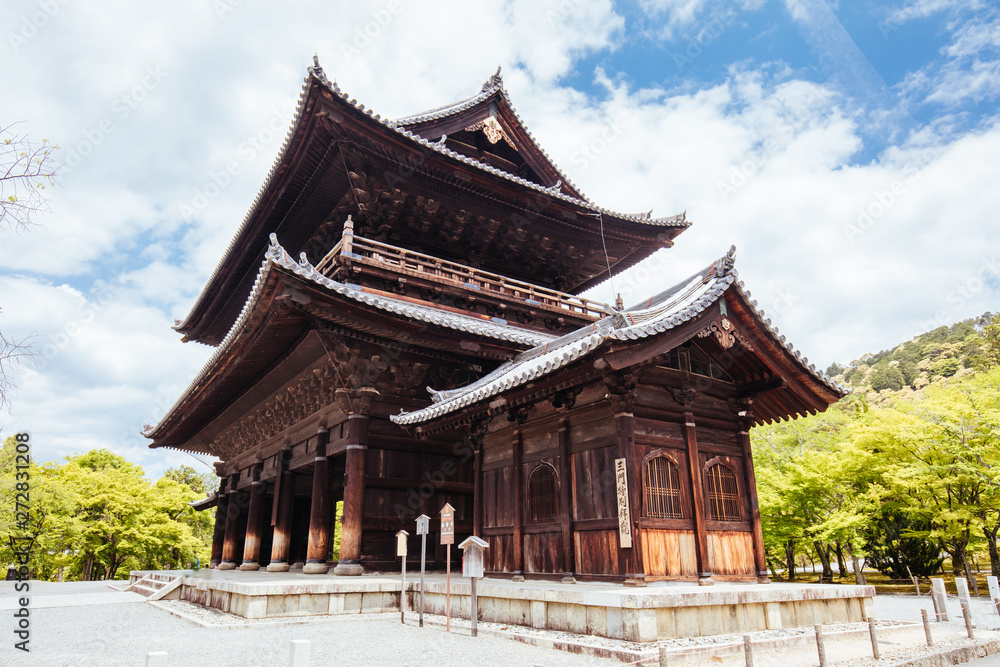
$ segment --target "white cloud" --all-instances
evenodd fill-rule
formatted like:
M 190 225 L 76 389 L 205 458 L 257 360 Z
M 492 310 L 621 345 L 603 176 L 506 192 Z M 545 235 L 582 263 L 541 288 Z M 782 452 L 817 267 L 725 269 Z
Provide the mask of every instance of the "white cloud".
M 894 9 L 888 14 L 887 21 L 893 24 L 902 24 L 908 21 L 925 18 L 944 11 L 967 10 L 977 10 L 983 6 L 983 2 L 979 0 L 917 0 L 901 8 Z
M 948 321 L 998 308 L 989 284 L 971 289 L 997 238 L 1000 201 L 990 166 L 1000 149 L 1000 128 L 987 122 L 976 134 L 960 134 L 958 115 L 941 115 L 866 165 L 853 164 L 865 129 L 857 108 L 834 86 L 804 82 L 781 63 L 732 68 L 723 84 L 670 91 L 653 86 L 629 88 L 612 69 L 593 72 L 604 93 L 596 98 L 560 84 L 586 55 L 624 48 L 624 19 L 609 1 L 440 3 L 433 8 L 404 0 L 348 4 L 310 3 L 287 15 L 268 5 L 241 3 L 219 17 L 208 3 L 182 2 L 161 10 L 134 3 L 66 4 L 44 29 L 0 63 L 6 87 L 20 93 L 5 99 L 5 114 L 28 121 L 26 129 L 77 151 L 89 141 L 95 145 L 57 191 L 44 229 L 4 238 L 0 293 L 5 333 L 39 332 L 53 352 L 40 373 L 24 378 L 13 415 L 0 417 L 3 432 L 29 428 L 44 459 L 105 445 L 157 471 L 191 459 L 146 448 L 137 430 L 173 403 L 212 350 L 178 341 L 171 318 L 184 316 L 244 217 L 279 148 L 313 50 L 346 91 L 386 117 L 400 116 L 470 96 L 500 63 L 518 110 L 557 163 L 598 203 L 624 211 L 687 212 L 695 224 L 649 266 L 618 279 L 616 287 L 638 297 L 654 293 L 709 263 L 736 242 L 740 272 L 782 332 L 824 365 L 897 343 L 943 313 Z M 649 0 L 645 7 L 666 17 L 665 25 L 688 29 L 716 6 L 700 0 L 666 3 Z M 970 27 L 953 42 L 953 59 L 978 57 L 996 46 L 990 33 Z M 846 231 L 888 191 L 894 199 L 852 240 Z M 4 25 L 21 26 L 20 11 L 10 3 L 0 8 Z M 240 168 L 217 191 L 207 187 L 234 160 Z M 925 95 L 947 78 L 944 70 L 926 70 Z M 978 95 L 990 95 L 993 72 L 986 65 Z M 200 194 L 207 201 L 187 218 L 180 211 Z M 154 87 L 149 68 L 167 73 Z M 105 119 L 114 125 L 94 141 Z

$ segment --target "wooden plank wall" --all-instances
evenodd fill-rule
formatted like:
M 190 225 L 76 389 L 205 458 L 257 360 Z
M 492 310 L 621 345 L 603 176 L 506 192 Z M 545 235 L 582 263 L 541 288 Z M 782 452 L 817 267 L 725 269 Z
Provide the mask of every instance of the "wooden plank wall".
M 564 566 L 558 521 L 540 525 L 527 524 L 527 486 L 529 475 L 541 463 L 551 464 L 558 475 L 561 468 L 558 443 L 559 423 L 568 421 L 569 480 L 570 486 L 574 573 L 585 576 L 621 576 L 619 556 L 614 461 L 619 455 L 614 418 L 600 388 L 586 388 L 570 411 L 556 413 L 547 402 L 533 406 L 523 426 L 499 420 L 483 440 L 482 487 L 483 534 L 491 544 L 487 554 L 487 570 L 500 573 L 520 569 L 527 574 L 562 574 Z M 697 430 L 701 474 L 709 463 L 720 459 L 737 471 L 744 520 L 739 522 L 707 522 L 711 571 L 721 577 L 740 577 L 755 573 L 749 507 L 742 471 L 743 463 L 737 433 L 740 427 L 724 397 L 700 394 L 692 406 L 681 406 L 666 387 L 642 385 L 637 390 L 634 424 L 637 464 L 641 466 L 646 455 L 664 451 L 678 464 L 683 519 L 640 519 L 640 533 L 645 573 L 651 578 L 690 579 L 698 576 L 694 531 L 692 486 L 682 416 L 685 410 L 694 412 Z M 518 522 L 522 527 L 522 564 L 515 563 L 514 532 Z M 514 489 L 515 442 L 520 442 L 520 489 Z M 515 516 L 514 494 L 520 494 L 523 517 Z M 643 507 L 632 507 L 633 516 L 641 516 Z

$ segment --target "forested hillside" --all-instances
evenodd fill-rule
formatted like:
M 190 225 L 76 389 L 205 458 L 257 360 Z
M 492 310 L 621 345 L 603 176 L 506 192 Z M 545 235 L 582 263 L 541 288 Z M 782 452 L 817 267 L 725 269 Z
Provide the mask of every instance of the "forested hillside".
M 929 575 L 944 566 L 969 579 L 975 563 L 988 562 L 993 575 L 1000 575 L 996 542 L 1000 522 L 1000 316 L 986 315 L 941 327 L 888 350 L 863 356 L 847 365 L 833 364 L 826 373 L 852 388 L 852 393 L 821 415 L 753 428 L 752 435 L 768 559 L 774 575 L 793 576 L 796 557 L 822 563 L 825 579 L 832 579 L 834 565 L 845 576 L 852 558 L 865 557 L 869 565 L 894 578 Z

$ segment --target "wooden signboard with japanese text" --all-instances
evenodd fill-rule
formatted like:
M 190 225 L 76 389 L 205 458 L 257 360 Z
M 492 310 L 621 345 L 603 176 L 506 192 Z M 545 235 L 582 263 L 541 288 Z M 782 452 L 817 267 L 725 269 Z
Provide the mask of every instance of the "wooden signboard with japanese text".
M 447 545 L 454 544 L 454 531 L 455 527 L 454 520 L 454 508 L 449 504 L 445 504 L 440 513 L 441 526 L 440 541 L 440 545 Z
M 626 458 L 616 458 L 615 463 L 616 493 L 617 497 L 618 523 L 620 543 L 621 548 L 632 548 L 632 540 L 628 494 Z

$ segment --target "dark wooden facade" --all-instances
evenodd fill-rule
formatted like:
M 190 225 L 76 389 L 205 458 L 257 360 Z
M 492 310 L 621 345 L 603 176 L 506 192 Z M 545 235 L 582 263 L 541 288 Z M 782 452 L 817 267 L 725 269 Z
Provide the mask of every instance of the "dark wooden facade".
M 220 567 L 282 571 L 302 562 L 306 573 L 328 572 L 336 503 L 344 505 L 337 575 L 396 567 L 394 534 L 421 513 L 435 517 L 446 502 L 455 508 L 456 540 L 475 533 L 490 541 L 488 568 L 495 574 L 627 580 L 749 578 L 765 570 L 747 429 L 753 423 L 821 410 L 840 394 L 780 342 L 736 283 L 730 255 L 698 278 L 716 291 L 684 312 L 670 312 L 677 291 L 649 299 L 646 309 L 617 310 L 577 295 L 613 270 L 622 270 L 666 246 L 689 225 L 682 215 L 657 219 L 602 210 L 585 199 L 537 146 L 514 111 L 497 74 L 472 99 L 432 112 L 389 123 L 346 97 L 318 66 L 311 68 L 292 130 L 254 206 L 188 317 L 175 328 L 186 338 L 217 346 L 217 352 L 159 424 L 146 433 L 157 446 L 215 455 L 222 484 L 218 496 L 199 505 L 218 507 L 212 561 Z M 577 360 L 474 400 L 477 387 L 554 349 L 597 336 Z M 625 460 L 634 546 L 620 548 L 615 465 Z M 611 340 L 637 321 L 676 316 L 685 323 L 633 339 Z M 428 557 L 431 568 L 444 566 L 433 520 Z M 736 325 L 736 333 L 718 334 L 723 321 Z

